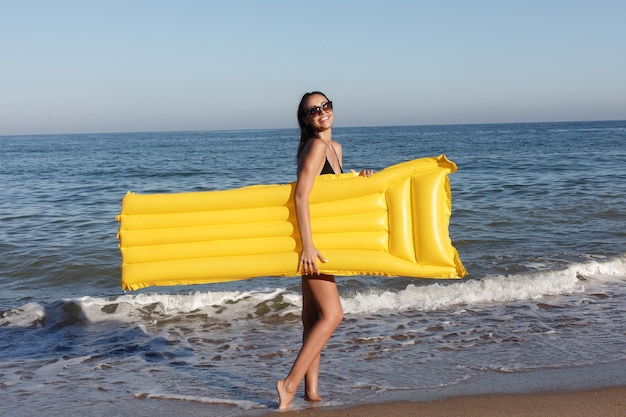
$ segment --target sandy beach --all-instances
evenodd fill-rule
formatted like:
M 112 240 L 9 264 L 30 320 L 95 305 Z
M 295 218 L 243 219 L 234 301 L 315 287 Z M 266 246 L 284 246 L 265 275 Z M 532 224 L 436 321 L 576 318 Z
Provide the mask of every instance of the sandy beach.
M 620 417 L 626 416 L 626 386 L 596 390 L 571 393 L 511 394 L 492 394 L 465 396 L 427 402 L 412 402 L 408 401 L 362 405 L 345 409 L 329 409 L 313 408 L 280 412 L 281 417 L 300 417 L 304 416 L 323 417 L 407 417 L 411 416 L 446 417 Z M 276 416 L 275 411 L 264 416 Z
M 449 417 L 626 417 L 626 385 L 623 380 L 626 373 L 626 362 L 621 362 L 591 366 L 544 370 L 524 373 L 490 373 L 476 379 L 470 383 L 430 390 L 416 390 L 412 392 L 397 392 L 395 397 L 385 397 L 386 401 L 360 404 L 349 407 L 328 407 L 312 405 L 307 407 L 300 399 L 296 398 L 297 409 L 281 412 L 281 417 L 309 416 L 318 417 L 404 417 L 412 416 Z M 277 414 L 273 413 L 261 413 L 262 417 Z

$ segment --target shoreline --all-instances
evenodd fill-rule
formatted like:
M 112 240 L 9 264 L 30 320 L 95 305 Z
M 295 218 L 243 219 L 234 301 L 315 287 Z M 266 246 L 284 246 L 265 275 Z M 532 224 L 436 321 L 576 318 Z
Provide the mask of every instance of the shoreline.
M 300 417 L 304 416 L 321 417 L 402 417 L 417 416 L 440 417 L 592 417 L 626 417 L 626 386 L 586 391 L 525 394 L 486 394 L 452 397 L 440 400 L 428 401 L 405 401 L 358 405 L 343 409 L 312 408 L 280 412 L 276 411 L 264 414 L 262 416 L 276 416 L 278 412 L 281 417 Z
M 626 361 L 611 363 L 552 369 L 543 369 L 526 372 L 487 372 L 481 377 L 452 386 L 423 390 L 391 391 L 370 402 L 340 406 L 317 404 L 306 404 L 297 396 L 294 409 L 279 412 L 282 417 L 310 416 L 329 417 L 387 417 L 391 416 L 466 417 L 543 417 L 547 416 L 556 417 L 622 417 L 626 416 Z M 264 410 L 253 414 L 259 417 L 275 416 L 278 410 Z

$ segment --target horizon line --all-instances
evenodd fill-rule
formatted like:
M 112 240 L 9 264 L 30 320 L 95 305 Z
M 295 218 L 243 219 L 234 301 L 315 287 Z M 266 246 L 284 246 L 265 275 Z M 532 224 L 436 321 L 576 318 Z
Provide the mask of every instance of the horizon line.
M 234 132 L 257 131 L 288 130 L 297 130 L 297 127 L 256 128 L 230 129 L 200 129 L 178 130 L 139 130 L 119 131 L 99 132 L 95 131 L 75 132 L 47 133 L 30 133 L 8 134 L 0 134 L 0 138 L 5 137 L 36 136 L 78 135 L 94 135 L 117 134 L 161 133 L 196 133 L 219 132 Z M 573 123 L 594 123 L 617 122 L 626 122 L 626 119 L 602 119 L 600 120 L 572 120 L 550 121 L 501 122 L 440 123 L 424 124 L 401 124 L 379 125 L 349 126 L 332 126 L 336 129 L 375 128 L 406 127 L 425 127 L 448 126 L 469 126 L 492 125 L 510 125 L 533 124 L 550 124 Z

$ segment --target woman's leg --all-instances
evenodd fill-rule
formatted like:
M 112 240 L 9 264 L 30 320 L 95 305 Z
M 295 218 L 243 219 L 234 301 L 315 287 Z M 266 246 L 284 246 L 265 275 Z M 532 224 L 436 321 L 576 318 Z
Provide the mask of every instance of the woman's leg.
M 302 312 L 303 334 L 303 344 L 305 343 L 309 333 L 319 318 L 320 314 L 309 285 L 309 279 L 302 277 L 302 293 L 303 301 Z M 323 400 L 318 393 L 318 379 L 321 353 L 312 363 L 306 373 L 304 378 L 305 384 L 305 391 L 304 398 L 308 401 L 315 402 Z
M 283 380 L 277 382 L 276 386 L 280 401 L 279 408 L 283 409 L 289 407 L 302 380 L 311 368 L 311 377 L 316 379 L 317 369 L 316 363 L 319 364 L 319 355 L 342 319 L 343 313 L 334 277 L 321 275 L 313 277 L 305 277 L 307 290 L 303 285 L 303 310 L 304 308 L 304 291 L 309 291 L 311 300 L 317 308 L 318 318 L 314 325 L 307 332 L 301 349 L 288 376 Z M 309 315 L 310 311 L 307 307 L 307 322 Z

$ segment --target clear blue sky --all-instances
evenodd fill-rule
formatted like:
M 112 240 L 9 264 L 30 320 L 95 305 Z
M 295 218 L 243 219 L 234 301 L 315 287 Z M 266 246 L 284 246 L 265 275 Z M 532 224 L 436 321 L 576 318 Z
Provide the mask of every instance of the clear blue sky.
M 296 128 L 295 111 L 302 93 L 313 90 L 325 91 L 335 103 L 335 126 L 400 125 L 626 119 L 626 1 L 529 0 L 523 1 L 376 1 L 358 0 L 172 1 L 142 0 L 72 1 L 0 0 L 0 136 L 13 134 L 279 128 Z

